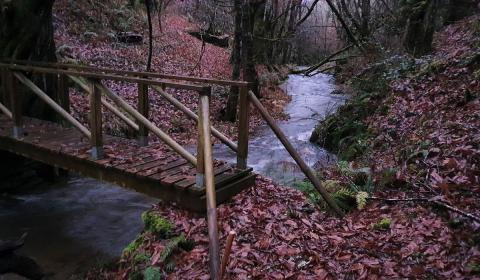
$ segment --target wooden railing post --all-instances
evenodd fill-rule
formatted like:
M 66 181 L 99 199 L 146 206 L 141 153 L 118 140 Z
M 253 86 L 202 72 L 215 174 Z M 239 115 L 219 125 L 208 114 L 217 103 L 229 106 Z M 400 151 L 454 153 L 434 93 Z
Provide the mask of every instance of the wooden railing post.
M 197 154 L 197 162 L 196 185 L 199 189 L 205 185 L 205 175 L 204 154 L 204 141 L 203 132 L 204 130 L 203 125 L 204 123 L 202 109 L 202 101 L 200 96 L 198 106 L 198 131 Z
M 0 100 L 5 106 L 10 107 L 9 103 L 8 99 L 9 101 L 7 86 L 7 71 L 4 69 L 6 68 L 0 68 L 0 79 L 1 86 L 0 90 L 1 90 Z
M 209 102 L 211 90 L 211 87 L 207 87 L 201 92 L 200 99 L 201 114 L 198 118 L 202 120 L 201 130 L 200 134 L 202 138 L 204 165 L 205 179 L 207 215 L 207 219 L 209 239 L 210 276 L 210 278 L 216 280 L 220 279 L 220 255 L 218 231 L 218 227 L 216 207 L 216 195 L 214 177 L 213 163 L 210 122 L 209 117 Z
M 59 104 L 66 112 L 70 113 L 70 104 L 69 95 L 68 82 L 68 78 L 66 75 L 60 74 L 56 77 L 58 77 L 57 84 L 57 99 Z M 68 126 L 69 124 L 68 122 L 63 119 L 65 118 L 59 117 L 61 122 L 63 126 Z
M 249 105 L 248 90 L 249 90 L 247 86 L 241 86 L 239 94 L 240 94 L 239 99 L 239 113 L 238 136 L 238 141 L 237 164 L 237 168 L 242 169 L 247 169 L 248 149 L 249 123 Z
M 148 85 L 143 83 L 138 83 L 138 110 L 141 115 L 148 119 L 149 117 L 149 104 Z M 137 124 L 139 125 L 138 138 L 138 142 L 140 146 L 147 146 L 148 144 L 148 128 L 140 122 Z
M 92 81 L 91 85 L 90 106 L 90 120 L 91 142 L 91 155 L 94 160 L 103 158 L 103 148 L 102 125 L 102 116 L 101 97 L 101 93 L 100 89 L 96 85 L 97 81 Z
M 10 100 L 10 108 L 12 115 L 12 119 L 14 124 L 13 129 L 13 136 L 17 138 L 21 137 L 23 133 L 22 112 L 22 106 L 21 102 L 22 102 L 21 94 L 18 90 L 18 84 L 12 72 L 8 71 L 6 75 L 6 85 Z

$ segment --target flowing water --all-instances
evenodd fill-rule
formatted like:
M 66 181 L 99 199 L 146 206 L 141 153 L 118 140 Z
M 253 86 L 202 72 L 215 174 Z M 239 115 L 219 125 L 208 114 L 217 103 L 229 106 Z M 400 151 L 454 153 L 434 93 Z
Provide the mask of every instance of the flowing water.
M 26 194 L 0 197 L 0 239 L 8 239 L 20 236 L 23 232 L 28 232 L 26 244 L 19 252 L 34 258 L 48 272 L 55 272 L 53 279 L 69 279 L 70 275 L 79 273 L 96 264 L 113 260 L 121 251 L 140 231 L 142 227 L 140 216 L 142 212 L 150 208 L 156 199 L 113 185 L 86 178 L 75 177 L 66 181 L 57 183 Z M 321 74 L 309 78 L 298 75 L 291 75 L 284 85 L 284 89 L 293 97 L 286 110 L 291 119 L 280 123 L 281 128 L 310 165 L 332 161 L 335 157 L 319 147 L 312 144 L 308 141 L 311 132 L 317 121 L 333 111 L 344 102 L 344 97 L 331 94 L 334 85 L 331 76 Z M 248 162 L 257 172 L 270 177 L 281 183 L 290 184 L 296 180 L 301 180 L 303 176 L 281 144 L 268 127 L 264 125 L 250 141 Z M 214 151 L 216 158 L 234 162 L 236 156 L 221 146 L 215 146 Z M 21 279 L 10 275 L 0 277 L 0 279 Z
M 316 124 L 326 116 L 334 112 L 345 100 L 345 96 L 332 94 L 334 87 L 332 75 L 319 74 L 312 77 L 306 77 L 302 75 L 290 75 L 287 81 L 283 84 L 283 89 L 293 98 L 284 111 L 289 115 L 289 120 L 278 123 L 280 127 L 309 166 L 329 164 L 336 157 L 320 147 L 309 142 L 310 135 Z M 249 142 L 249 150 L 248 165 L 253 167 L 255 171 L 285 185 L 291 185 L 295 182 L 304 178 L 303 174 L 280 142 L 268 126 L 264 124 Z M 236 158 L 235 154 L 225 146 L 220 146 L 214 148 L 214 158 L 234 162 Z

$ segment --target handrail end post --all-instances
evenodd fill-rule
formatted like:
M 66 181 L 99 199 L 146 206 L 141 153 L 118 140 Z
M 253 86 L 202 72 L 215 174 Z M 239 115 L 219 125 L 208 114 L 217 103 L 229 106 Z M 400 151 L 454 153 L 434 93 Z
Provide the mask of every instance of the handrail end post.
M 103 158 L 104 156 L 104 151 L 102 146 L 93 146 L 91 149 L 91 158 L 94 160 L 98 160 Z
M 23 127 L 19 126 L 13 126 L 13 131 L 12 133 L 14 138 L 20 138 L 22 137 L 24 132 Z
M 201 173 L 197 171 L 195 181 L 195 186 L 198 188 L 204 187 L 205 185 L 205 174 L 203 173 Z
M 238 140 L 237 163 L 237 169 L 246 169 L 248 164 L 247 160 L 248 158 L 248 150 L 249 116 L 249 110 L 248 87 L 245 86 L 240 88 L 239 105 L 239 110 L 238 133 Z

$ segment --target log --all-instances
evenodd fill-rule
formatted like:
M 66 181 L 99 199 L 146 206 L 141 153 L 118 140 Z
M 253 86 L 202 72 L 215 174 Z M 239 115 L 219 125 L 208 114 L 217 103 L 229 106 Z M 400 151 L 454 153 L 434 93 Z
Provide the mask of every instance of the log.
M 207 43 L 220 47 L 224 48 L 228 48 L 229 44 L 230 37 L 227 35 L 215 35 L 208 33 L 204 31 L 187 31 L 188 34 L 197 38 L 206 43 Z

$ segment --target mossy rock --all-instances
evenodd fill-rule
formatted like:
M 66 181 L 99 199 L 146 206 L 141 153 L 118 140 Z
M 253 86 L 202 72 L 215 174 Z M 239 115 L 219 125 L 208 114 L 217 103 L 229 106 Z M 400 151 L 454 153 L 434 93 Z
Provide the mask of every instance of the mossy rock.
M 165 237 L 169 236 L 171 234 L 174 227 L 172 223 L 167 219 L 163 217 L 159 214 L 153 211 L 147 211 L 142 214 L 142 219 L 144 223 L 144 229 L 149 232 L 160 235 L 160 236 Z

